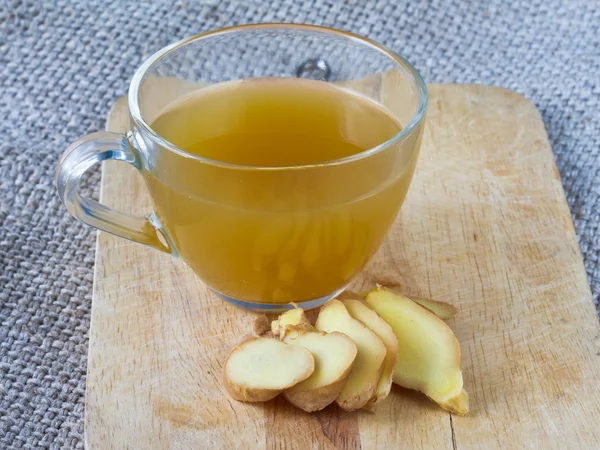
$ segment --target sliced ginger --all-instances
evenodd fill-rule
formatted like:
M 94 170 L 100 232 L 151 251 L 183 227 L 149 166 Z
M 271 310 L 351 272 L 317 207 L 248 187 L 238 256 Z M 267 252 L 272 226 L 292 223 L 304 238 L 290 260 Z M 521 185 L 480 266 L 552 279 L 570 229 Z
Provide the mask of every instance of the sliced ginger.
M 414 297 L 406 297 L 413 301 L 437 316 L 438 317 L 443 320 L 450 320 L 456 317 L 458 310 L 454 305 L 448 303 L 421 297 Z M 359 299 L 365 299 L 370 291 L 362 291 L 357 294 L 347 291 L 346 291 L 341 295 L 348 295 L 348 298 L 354 298 L 359 297 Z
M 438 317 L 443 320 L 450 320 L 456 317 L 458 313 L 458 309 L 454 306 L 448 303 L 430 299 L 417 297 L 408 297 L 413 301 L 417 303 L 421 306 L 434 314 Z
M 305 380 L 284 391 L 285 398 L 295 406 L 309 412 L 321 410 L 337 399 L 343 388 L 357 354 L 357 348 L 354 342 L 347 335 L 337 332 L 327 333 L 288 326 L 284 338 L 285 344 L 304 347 L 313 355 L 315 362 L 315 369 L 312 375 Z
M 376 404 L 383 400 L 389 395 L 391 388 L 394 369 L 398 360 L 398 341 L 390 325 L 386 322 L 371 308 L 361 301 L 352 299 L 342 301 L 343 302 L 351 316 L 365 325 L 378 336 L 386 347 L 386 354 L 382 373 L 374 393 L 373 397 L 364 408 L 374 411 Z
M 223 379 L 226 389 L 232 398 L 240 401 L 255 402 L 267 401 L 275 397 L 286 389 L 297 384 L 306 379 L 314 372 L 315 362 L 310 352 L 303 347 L 288 345 L 276 339 L 258 337 L 260 338 L 251 338 L 236 346 L 226 360 L 223 371 Z
M 328 333 L 339 332 L 343 333 L 352 339 L 356 345 L 358 352 L 347 379 L 336 401 L 341 408 L 351 411 L 362 408 L 372 399 L 379 382 L 383 368 L 386 354 L 386 347 L 377 335 L 361 322 L 352 317 L 342 302 L 338 300 L 333 300 L 322 307 L 315 325 L 317 329 Z
M 354 342 L 346 335 L 338 332 L 326 333 L 316 330 L 309 322 L 302 309 L 298 308 L 284 313 L 276 320 L 272 322 L 271 328 L 273 333 L 280 336 L 286 344 L 304 347 L 312 354 L 315 360 L 315 370 L 310 377 L 283 392 L 286 399 L 295 406 L 309 412 L 321 410 L 337 399 L 345 383 L 357 354 L 357 348 Z
M 312 326 L 306 317 L 303 309 L 299 308 L 295 308 L 287 311 L 280 315 L 278 319 L 271 322 L 271 330 L 274 335 L 279 336 L 282 340 L 287 326 L 306 326 L 310 329 L 312 329 Z
M 384 287 L 378 287 L 366 293 L 344 292 L 323 307 L 318 315 L 316 328 L 312 326 L 302 309 L 298 308 L 286 312 L 270 324 L 266 316 L 258 316 L 254 323 L 254 337 L 246 337 L 232 351 L 225 364 L 223 378 L 227 391 L 236 400 L 253 402 L 270 400 L 282 392 L 290 403 L 308 412 L 320 410 L 335 400 L 341 408 L 352 411 L 363 407 L 374 412 L 376 404 L 388 396 L 392 381 L 404 387 L 421 391 L 445 409 L 456 414 L 466 414 L 469 409 L 469 398 L 464 388 L 460 362 L 460 348 L 454 333 L 441 319 L 449 320 L 456 315 L 457 309 L 449 304 L 428 299 L 407 297 Z
M 446 410 L 462 415 L 468 412 L 468 396 L 463 387 L 463 379 L 461 369 L 461 356 L 459 344 L 452 330 L 438 317 L 406 297 L 384 287 L 377 287 L 368 293 L 366 301 L 392 328 L 398 340 L 398 361 L 394 370 L 393 381 L 401 386 L 423 392 Z

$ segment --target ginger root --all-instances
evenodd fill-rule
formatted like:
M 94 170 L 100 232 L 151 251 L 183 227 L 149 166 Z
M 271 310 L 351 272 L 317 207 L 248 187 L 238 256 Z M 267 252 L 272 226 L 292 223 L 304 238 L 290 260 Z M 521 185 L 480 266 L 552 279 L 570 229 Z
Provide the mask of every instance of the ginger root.
M 437 316 L 438 317 L 443 320 L 450 320 L 456 317 L 459 311 L 456 307 L 451 304 L 444 302 L 421 297 L 405 296 Z M 366 298 L 370 291 L 362 291 L 357 294 L 349 291 L 345 291 L 340 295 L 351 295 L 343 298 L 360 299 L 366 299 Z
M 282 340 L 286 331 L 286 327 L 291 325 L 296 326 L 306 326 L 310 329 L 312 326 L 306 317 L 303 309 L 299 308 L 295 308 L 287 311 L 280 315 L 278 319 L 271 322 L 271 330 L 274 335 L 280 337 Z
M 344 333 L 354 341 L 358 350 L 356 358 L 346 381 L 336 401 L 341 408 L 350 411 L 362 408 L 372 399 L 379 382 L 383 369 L 383 365 L 387 350 L 380 338 L 371 330 L 361 322 L 352 317 L 342 302 L 338 300 L 332 300 L 321 308 L 315 327 L 319 330 L 329 333 L 338 332 Z
M 390 325 L 386 322 L 371 308 L 361 301 L 352 300 L 344 300 L 343 302 L 351 316 L 365 325 L 378 336 L 386 347 L 386 354 L 382 373 L 373 397 L 365 407 L 365 408 L 374 412 L 376 404 L 383 400 L 389 395 L 392 384 L 392 379 L 395 366 L 398 360 L 398 341 Z
M 394 370 L 393 381 L 404 387 L 421 391 L 446 410 L 461 415 L 468 412 L 468 396 L 463 387 L 463 378 L 461 368 L 461 354 L 459 344 L 452 330 L 438 317 L 405 296 L 383 287 L 377 287 L 369 292 L 366 298 L 367 304 L 377 312 L 392 328 L 398 340 L 398 361 Z
M 430 299 L 426 298 L 414 297 L 408 297 L 408 298 L 434 314 L 438 317 L 443 320 L 450 320 L 456 317 L 458 313 L 458 309 L 454 306 L 448 303 Z
M 321 410 L 337 399 L 345 383 L 357 354 L 357 348 L 353 340 L 340 332 L 326 333 L 316 330 L 310 323 L 306 317 L 303 310 L 298 308 L 284 313 L 276 320 L 272 322 L 271 327 L 273 333 L 280 336 L 281 340 L 287 344 L 304 347 L 313 355 L 315 362 L 315 370 L 310 377 L 296 385 L 284 391 L 285 398 L 295 406 L 309 412 Z
M 321 410 L 337 399 L 343 388 L 357 354 L 357 348 L 354 342 L 346 335 L 338 332 L 326 333 L 318 331 L 309 331 L 305 328 L 297 328 L 293 326 L 288 326 L 283 340 L 286 344 L 304 347 L 313 355 L 315 362 L 315 369 L 312 376 L 284 391 L 284 397 L 295 406 L 309 412 Z
M 234 347 L 225 363 L 223 371 L 223 381 L 226 389 L 230 396 L 236 400 L 250 402 L 263 402 L 272 399 L 288 388 L 295 385 L 308 378 L 314 372 L 315 362 L 310 352 L 302 347 L 289 345 L 272 338 L 253 337 Z
M 455 335 L 442 319 L 448 320 L 456 315 L 457 309 L 449 304 L 428 299 L 407 297 L 384 287 L 378 286 L 367 293 L 344 292 L 321 308 L 314 327 L 300 307 L 287 311 L 272 322 L 264 315 L 255 317 L 253 330 L 254 336 L 244 337 L 227 358 L 223 371 L 223 380 L 228 393 L 236 400 L 251 402 L 267 401 L 282 393 L 290 403 L 308 412 L 318 411 L 335 401 L 341 408 L 349 411 L 364 408 L 374 412 L 377 404 L 389 395 L 392 382 L 422 392 L 446 410 L 462 415 L 469 411 L 469 397 L 463 386 L 460 347 Z

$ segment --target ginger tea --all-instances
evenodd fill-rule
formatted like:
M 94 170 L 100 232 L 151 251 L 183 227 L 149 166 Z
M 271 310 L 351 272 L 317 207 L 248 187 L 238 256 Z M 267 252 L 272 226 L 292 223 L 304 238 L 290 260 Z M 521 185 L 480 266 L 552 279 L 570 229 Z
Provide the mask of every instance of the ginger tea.
M 144 174 L 153 198 L 156 213 L 180 255 L 209 286 L 227 296 L 245 301 L 275 303 L 303 302 L 329 295 L 346 286 L 378 248 L 394 220 L 407 191 L 415 164 L 420 133 L 408 144 L 405 152 L 393 145 L 383 150 L 362 154 L 395 136 L 402 129 L 391 113 L 369 100 L 331 83 L 289 78 L 264 78 L 220 83 L 196 91 L 167 106 L 152 124 L 152 128 L 168 141 L 198 158 L 190 158 L 187 154 L 155 149 L 155 167 L 145 167 Z

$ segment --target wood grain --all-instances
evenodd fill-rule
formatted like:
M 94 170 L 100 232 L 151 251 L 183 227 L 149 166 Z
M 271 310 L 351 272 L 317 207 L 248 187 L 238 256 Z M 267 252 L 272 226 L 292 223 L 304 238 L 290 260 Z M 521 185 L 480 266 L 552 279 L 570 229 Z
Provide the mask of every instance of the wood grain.
M 401 288 L 406 293 L 443 300 L 460 307 L 460 315 L 450 323 L 461 343 L 465 385 L 471 396 L 472 413 L 465 417 L 452 417 L 419 394 L 396 387 L 375 414 L 364 412 L 346 413 L 333 406 L 312 416 L 291 407 L 282 399 L 260 405 L 238 403 L 228 398 L 219 380 L 223 360 L 242 331 L 252 329 L 253 315 L 233 308 L 211 293 L 181 261 L 139 245 L 100 232 L 98 240 L 87 381 L 86 442 L 89 449 L 127 449 L 250 448 L 269 449 L 390 448 L 457 449 L 474 448 L 597 448 L 600 442 L 600 330 L 568 209 L 541 118 L 532 104 L 517 94 L 499 88 L 464 85 L 430 85 L 430 106 L 421 157 L 410 193 L 387 241 L 352 287 L 362 291 L 377 282 Z M 109 163 L 103 169 L 102 202 L 124 211 L 147 213 L 151 209 L 141 177 L 128 165 Z M 124 98 L 115 104 L 108 121 L 108 129 L 122 131 L 129 125 Z

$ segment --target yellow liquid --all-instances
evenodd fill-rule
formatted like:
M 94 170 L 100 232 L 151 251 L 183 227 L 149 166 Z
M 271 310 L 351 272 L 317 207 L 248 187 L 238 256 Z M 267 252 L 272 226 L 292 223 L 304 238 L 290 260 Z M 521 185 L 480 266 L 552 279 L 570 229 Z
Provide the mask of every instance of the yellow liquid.
M 401 127 L 388 112 L 366 99 L 324 82 L 294 79 L 250 79 L 219 84 L 198 90 L 168 106 L 152 124 L 152 128 L 167 140 L 190 153 L 221 162 L 242 165 L 234 167 L 210 164 L 160 149 L 154 149 L 153 164 L 144 174 L 154 201 L 156 213 L 180 255 L 209 286 L 230 297 L 247 301 L 280 303 L 308 301 L 328 295 L 345 286 L 366 263 L 382 242 L 405 196 L 412 174 L 417 151 L 393 148 L 351 163 L 323 166 L 326 162 L 354 155 L 384 142 L 400 131 Z

